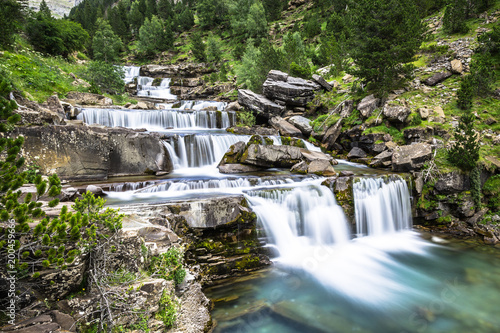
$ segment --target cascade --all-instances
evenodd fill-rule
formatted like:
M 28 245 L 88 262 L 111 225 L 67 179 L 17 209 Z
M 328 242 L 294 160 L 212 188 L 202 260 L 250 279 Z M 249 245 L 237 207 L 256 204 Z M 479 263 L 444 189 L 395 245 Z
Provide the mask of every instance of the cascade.
M 125 76 L 124 80 L 125 84 L 131 83 L 137 77 L 139 77 L 140 69 L 140 67 L 136 66 L 123 66 L 125 74 Z
M 159 98 L 163 99 L 176 100 L 177 96 L 170 93 L 170 84 L 171 78 L 163 78 L 159 86 L 153 86 L 154 79 L 149 77 L 144 77 L 140 76 L 138 79 L 137 92 L 137 96 Z
M 77 118 L 88 124 L 97 124 L 112 127 L 145 128 L 149 129 L 182 128 L 186 129 L 189 128 L 209 129 L 226 128 L 234 125 L 235 118 L 233 112 L 221 111 L 221 119 L 218 125 L 217 116 L 217 111 L 189 111 L 167 110 L 132 110 L 110 109 L 88 108 L 81 111 Z
M 409 192 L 406 182 L 402 179 L 398 177 L 389 177 L 387 178 L 359 178 L 354 181 L 353 188 L 353 192 L 355 208 L 355 216 L 357 232 L 359 236 L 372 235 L 380 235 L 401 230 L 409 229 L 412 227 L 411 208 Z

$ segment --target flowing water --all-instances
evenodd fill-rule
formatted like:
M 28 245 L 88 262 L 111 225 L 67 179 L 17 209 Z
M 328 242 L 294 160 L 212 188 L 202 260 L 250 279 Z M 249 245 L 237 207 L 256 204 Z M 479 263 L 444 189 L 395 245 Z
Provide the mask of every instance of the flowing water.
M 217 324 L 215 332 L 371 332 L 375 333 L 436 332 L 500 332 L 500 322 L 497 309 L 500 304 L 500 253 L 493 248 L 488 252 L 476 251 L 485 247 L 466 247 L 463 242 L 450 243 L 438 238 L 424 236 L 412 230 L 410 197 L 406 182 L 397 176 L 377 175 L 377 171 L 341 160 L 335 170 L 353 170 L 357 176 L 353 182 L 353 192 L 355 211 L 353 224 L 348 220 L 329 189 L 321 185 L 321 177 L 291 175 L 288 171 L 272 170 L 259 174 L 221 175 L 215 167 L 231 144 L 248 140 L 250 136 L 238 136 L 226 133 L 224 129 L 234 124 L 234 114 L 224 111 L 225 103 L 204 101 L 182 101 L 175 105 L 167 103 L 158 104 L 163 110 L 140 110 L 84 109 L 80 117 L 87 123 L 138 128 L 166 133 L 164 143 L 173 161 L 174 172 L 162 179 L 108 185 L 108 204 L 152 202 L 238 194 L 245 195 L 263 231 L 262 239 L 273 255 L 274 266 L 241 279 L 231 280 L 206 290 L 207 295 L 216 303 L 212 315 Z M 137 76 L 140 95 L 170 99 L 169 80 L 165 78 L 157 88 L 151 85 L 152 79 L 141 77 L 136 69 L 129 68 L 125 77 L 131 81 Z M 280 137 L 274 137 L 275 144 L 280 144 Z M 318 150 L 309 143 L 308 148 Z

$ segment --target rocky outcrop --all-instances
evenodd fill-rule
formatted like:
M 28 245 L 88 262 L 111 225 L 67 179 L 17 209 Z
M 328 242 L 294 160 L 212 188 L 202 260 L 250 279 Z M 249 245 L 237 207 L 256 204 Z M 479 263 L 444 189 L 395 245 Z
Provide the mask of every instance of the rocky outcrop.
M 25 143 L 23 147 L 23 152 L 28 164 L 35 163 L 40 166 L 42 174 L 49 174 L 56 173 L 63 179 L 72 180 L 95 179 L 106 179 L 110 176 L 117 175 L 143 175 L 147 173 L 168 172 L 172 171 L 172 164 L 168 152 L 160 139 L 159 135 L 137 132 L 127 129 L 106 129 L 97 127 L 77 126 L 45 126 L 41 127 L 19 127 L 13 132 L 14 136 L 21 135 L 25 137 Z
M 246 126 L 233 126 L 235 127 L 226 128 L 227 132 L 235 134 L 244 135 L 256 135 L 254 134 L 265 136 L 279 136 L 279 133 L 277 129 L 258 126 L 254 126 L 250 127 Z
M 305 137 L 309 137 L 313 130 L 312 126 L 310 124 L 310 120 L 304 117 L 300 116 L 293 116 L 288 119 L 289 123 L 300 130 Z
M 312 77 L 313 80 L 317 83 L 323 88 L 328 91 L 331 91 L 333 87 L 332 85 L 325 80 L 322 76 L 315 74 L 313 74 Z
M 408 117 L 411 113 L 411 109 L 407 107 L 403 106 L 395 106 L 385 105 L 383 110 L 383 114 L 389 121 L 399 123 L 404 123 L 407 119 Z
M 470 181 L 467 175 L 456 172 L 451 172 L 453 173 L 448 173 L 441 176 L 435 184 L 434 189 L 438 194 L 447 194 L 458 193 L 470 190 Z
M 377 98 L 372 94 L 362 99 L 358 105 L 357 104 L 357 108 L 361 114 L 364 118 L 369 118 L 373 112 L 377 107 L 380 100 Z
M 101 106 L 112 105 L 113 103 L 112 99 L 101 95 L 89 93 L 79 92 L 73 92 L 68 93 L 65 101 L 73 105 L 77 104 L 84 105 L 99 105 Z
M 256 114 L 264 117 L 269 119 L 274 116 L 278 116 L 282 114 L 285 108 L 281 105 L 275 103 L 263 96 L 255 93 L 249 90 L 241 89 L 238 92 L 238 103 L 252 111 Z
M 269 121 L 269 124 L 277 130 L 279 131 L 280 135 L 284 136 L 297 137 L 302 137 L 302 131 L 297 128 L 282 118 L 278 116 L 274 116 L 276 117 L 272 117 Z
M 342 127 L 342 119 L 339 119 L 334 125 L 330 126 L 326 132 L 323 137 L 322 144 L 322 146 L 326 148 L 327 151 L 331 151 L 335 150 L 335 144 L 337 140 L 341 133 Z
M 142 66 L 139 73 L 143 76 L 154 77 L 175 77 L 192 78 L 215 72 L 215 69 L 203 63 L 180 63 L 182 64 L 168 65 L 157 65 L 151 64 Z
M 274 70 L 270 71 L 266 80 L 263 85 L 263 94 L 268 98 L 275 101 L 278 100 L 290 106 L 304 106 L 314 98 L 315 92 L 322 88 L 321 86 L 315 82 L 289 76 L 285 73 Z
M 432 155 L 432 149 L 431 145 L 424 143 L 417 143 L 417 144 L 395 147 L 392 157 L 392 167 L 393 171 L 401 171 L 405 172 L 413 170 L 419 169 L 423 166 L 425 162 L 431 159 Z

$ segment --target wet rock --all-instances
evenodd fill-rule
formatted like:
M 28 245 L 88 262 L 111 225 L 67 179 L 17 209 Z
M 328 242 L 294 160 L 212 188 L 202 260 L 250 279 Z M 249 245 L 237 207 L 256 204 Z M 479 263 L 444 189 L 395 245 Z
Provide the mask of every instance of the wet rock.
M 112 105 L 113 103 L 112 99 L 101 95 L 89 93 L 79 92 L 69 92 L 66 97 L 65 101 L 72 104 L 89 105 L 101 105 L 103 106 L 108 105 Z
M 394 122 L 404 123 L 407 119 L 411 112 L 411 109 L 407 107 L 401 106 L 395 106 L 385 105 L 383 110 L 383 114 L 389 121 Z
M 248 146 L 241 160 L 242 163 L 269 168 L 277 167 L 282 168 L 289 168 L 302 160 L 301 148 L 290 146 L 278 146 L 270 145 L 266 146 L 253 144 Z
M 458 193 L 470 190 L 470 182 L 469 177 L 463 174 L 456 172 L 449 173 L 440 175 L 434 187 L 435 191 L 440 194 L 447 194 Z
M 191 78 L 203 76 L 205 74 L 209 74 L 215 71 L 212 67 L 207 65 L 203 63 L 180 63 L 182 64 L 166 65 L 156 65 L 152 64 L 141 66 L 140 72 L 141 76 L 158 77 L 176 77 Z
M 262 167 L 255 166 L 242 164 L 238 163 L 232 163 L 230 164 L 222 164 L 218 166 L 219 172 L 226 174 L 233 174 L 242 173 L 257 172 L 262 170 Z
M 95 195 L 96 196 L 102 196 L 103 194 L 104 193 L 102 188 L 94 185 L 88 185 L 86 189 L 86 192 L 89 192 Z
M 303 174 L 307 174 L 308 172 L 309 165 L 308 164 L 306 161 L 302 161 L 298 163 L 292 166 L 293 167 L 289 170 L 293 173 Z
M 323 137 L 322 144 L 326 149 L 326 150 L 330 151 L 335 150 L 334 146 L 341 133 L 342 129 L 342 119 L 340 119 L 334 125 L 330 126 L 326 132 Z
M 361 115 L 365 118 L 369 118 L 374 110 L 377 108 L 379 101 L 378 97 L 377 99 L 373 94 L 362 99 L 358 105 L 357 104 L 357 109 L 360 111 Z
M 229 103 L 225 110 L 226 111 L 241 111 L 242 109 L 241 105 L 236 101 L 234 102 Z
M 297 128 L 282 118 L 278 116 L 275 116 L 269 120 L 269 124 L 277 130 L 279 131 L 280 135 L 284 136 L 297 137 L 302 137 L 302 131 Z
M 246 126 L 234 126 L 236 127 L 231 127 L 227 129 L 227 131 L 234 134 L 245 135 L 256 135 L 254 134 L 265 136 L 277 136 L 279 135 L 279 131 L 273 128 L 264 127 L 260 126 L 254 126 L 250 127 Z
M 370 164 L 370 166 L 375 167 L 380 167 L 384 166 L 386 167 L 392 164 L 392 157 L 393 153 L 389 151 L 385 151 L 375 156 L 372 160 Z M 386 162 L 390 162 L 391 163 L 386 163 Z
M 238 103 L 243 106 L 254 112 L 255 114 L 263 116 L 267 118 L 271 118 L 274 116 L 278 116 L 282 114 L 286 107 L 277 104 L 263 96 L 255 93 L 249 90 L 241 89 L 238 92 Z
M 333 87 L 321 76 L 316 74 L 313 74 L 312 79 L 317 83 L 322 86 L 325 90 L 330 91 L 331 91 Z
M 443 81 L 452 76 L 452 73 L 448 71 L 443 72 L 437 73 L 432 76 L 424 81 L 425 84 L 429 86 L 434 86 L 439 83 Z
M 336 174 L 334 169 L 330 162 L 324 159 L 318 159 L 310 162 L 307 173 L 311 174 L 315 174 L 321 176 L 330 177 L 328 176 L 333 176 Z
M 304 117 L 300 116 L 294 116 L 287 120 L 290 123 L 301 131 L 305 137 L 309 137 L 309 136 L 313 130 L 312 126 L 310 124 L 310 120 Z
M 424 143 L 418 143 L 416 144 L 396 147 L 393 152 L 392 159 L 392 167 L 393 171 L 409 171 L 419 169 L 423 166 L 425 162 L 431 159 L 432 155 L 432 149 L 431 145 Z
M 366 152 L 361 149 L 362 148 L 355 147 L 351 149 L 351 150 L 347 156 L 348 159 L 350 160 L 360 158 L 364 158 L 367 156 Z

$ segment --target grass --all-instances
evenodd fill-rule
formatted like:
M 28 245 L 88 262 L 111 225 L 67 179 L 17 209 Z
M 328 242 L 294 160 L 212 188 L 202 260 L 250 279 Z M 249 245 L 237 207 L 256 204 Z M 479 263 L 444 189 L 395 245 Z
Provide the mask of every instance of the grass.
M 363 134 L 382 133 L 386 133 L 391 135 L 393 139 L 394 142 L 400 144 L 404 144 L 404 136 L 402 131 L 400 131 L 394 127 L 388 127 L 385 125 L 382 125 L 378 126 L 369 128 L 364 131 L 363 130 Z

